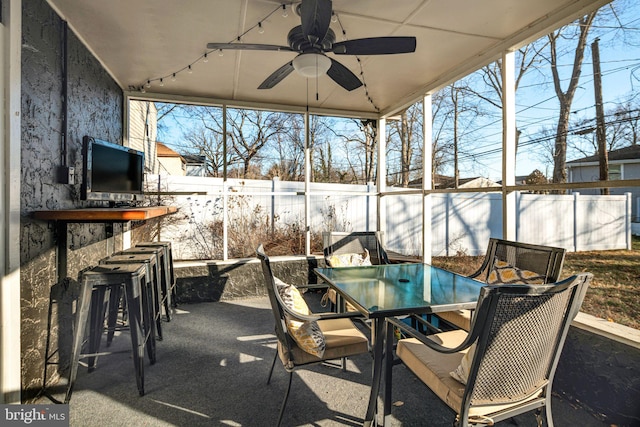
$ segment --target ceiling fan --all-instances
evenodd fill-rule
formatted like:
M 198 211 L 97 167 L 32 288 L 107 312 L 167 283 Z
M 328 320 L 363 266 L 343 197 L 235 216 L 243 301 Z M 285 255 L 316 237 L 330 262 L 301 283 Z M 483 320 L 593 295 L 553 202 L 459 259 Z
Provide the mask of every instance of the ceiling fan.
M 342 64 L 326 55 L 326 53 L 333 53 L 337 55 L 375 55 L 409 53 L 414 52 L 416 47 L 416 37 L 378 37 L 357 39 L 335 43 L 335 33 L 330 27 L 332 12 L 332 0 L 303 0 L 295 8 L 301 19 L 301 24 L 291 29 L 288 34 L 288 46 L 264 44 L 236 43 L 208 43 L 206 48 L 214 50 L 246 50 L 285 51 L 298 52 L 297 56 L 268 76 L 258 89 L 271 89 L 295 70 L 302 75 L 309 78 L 314 78 L 326 73 L 329 77 L 349 92 L 363 85 L 355 74 Z

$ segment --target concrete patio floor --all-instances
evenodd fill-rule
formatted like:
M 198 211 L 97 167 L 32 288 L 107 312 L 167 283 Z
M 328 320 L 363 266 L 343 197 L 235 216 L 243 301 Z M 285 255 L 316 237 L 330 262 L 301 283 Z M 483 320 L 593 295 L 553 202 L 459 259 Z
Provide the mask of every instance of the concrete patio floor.
M 164 340 L 157 343 L 157 364 L 145 364 L 145 396 L 140 397 L 137 391 L 129 351 L 101 357 L 96 370 L 90 374 L 81 366 L 70 405 L 70 426 L 273 426 L 276 422 L 287 382 L 287 375 L 280 362 L 276 365 L 271 384 L 267 386 L 266 381 L 275 350 L 273 319 L 268 300 L 264 297 L 237 301 L 180 305 L 169 323 L 163 323 Z M 327 365 L 318 365 L 296 371 L 283 422 L 284 426 L 361 426 L 367 403 L 371 377 L 371 359 L 367 354 L 349 359 L 346 373 Z M 393 396 L 394 403 L 392 426 L 451 426 L 455 415 L 402 365 L 394 367 Z M 554 422 L 558 426 L 602 427 L 607 426 L 586 411 L 556 396 L 553 403 Z M 533 412 L 495 425 L 537 426 Z M 115 338 L 112 348 L 126 350 L 130 348 L 128 333 L 124 332 Z M 63 399 L 63 389 L 49 390 L 55 398 Z M 36 403 L 52 403 L 46 396 Z

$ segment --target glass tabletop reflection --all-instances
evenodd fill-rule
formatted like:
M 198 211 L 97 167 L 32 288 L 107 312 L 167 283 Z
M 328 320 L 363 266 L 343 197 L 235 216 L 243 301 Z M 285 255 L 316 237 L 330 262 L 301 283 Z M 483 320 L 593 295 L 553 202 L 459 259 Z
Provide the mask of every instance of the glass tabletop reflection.
M 413 313 L 432 313 L 474 307 L 483 283 L 473 279 L 429 265 L 420 263 L 395 264 L 368 266 L 332 268 L 315 268 L 316 273 L 332 286 L 348 301 L 370 317 L 381 317 Z

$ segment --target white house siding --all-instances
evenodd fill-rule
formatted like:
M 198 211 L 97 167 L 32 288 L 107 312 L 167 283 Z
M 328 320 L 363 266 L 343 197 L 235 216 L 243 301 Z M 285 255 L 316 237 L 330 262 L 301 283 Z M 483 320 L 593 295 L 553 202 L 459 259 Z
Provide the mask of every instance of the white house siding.
M 599 180 L 599 165 L 595 163 L 578 165 L 568 165 L 569 171 L 569 182 L 593 182 Z M 632 201 L 632 222 L 640 222 L 640 187 L 624 187 L 622 188 L 611 188 L 609 192 L 612 195 L 622 195 L 627 193 L 631 193 Z M 621 165 L 622 179 L 640 179 L 640 159 L 630 160 L 610 162 L 610 165 Z M 582 189 L 578 191 L 582 194 L 592 194 L 596 195 L 601 193 L 599 189 Z
M 170 175 L 185 176 L 185 166 L 181 158 L 182 157 L 173 157 L 163 156 L 158 158 L 158 162 L 159 166 L 160 174 L 165 175 Z
M 129 135 L 128 139 L 130 147 L 145 153 L 145 168 L 148 173 L 156 174 L 160 172 L 156 152 L 157 128 L 157 110 L 153 102 L 131 100 L 129 106 L 130 110 L 129 115 Z

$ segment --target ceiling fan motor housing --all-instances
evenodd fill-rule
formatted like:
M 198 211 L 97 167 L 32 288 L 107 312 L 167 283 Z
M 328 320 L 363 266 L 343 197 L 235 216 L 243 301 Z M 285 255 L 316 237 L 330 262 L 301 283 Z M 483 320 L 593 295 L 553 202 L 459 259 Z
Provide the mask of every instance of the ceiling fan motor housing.
M 298 25 L 290 30 L 287 37 L 289 46 L 294 50 L 300 52 L 313 52 L 330 51 L 335 40 L 335 34 L 333 30 L 329 28 L 323 40 L 318 43 L 313 43 L 306 38 L 303 33 L 302 26 Z

